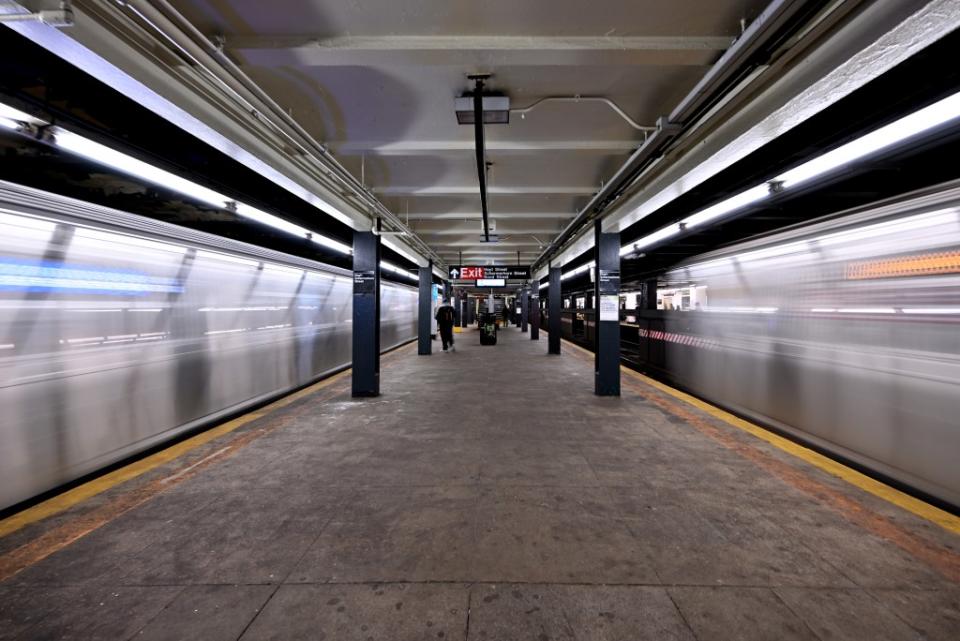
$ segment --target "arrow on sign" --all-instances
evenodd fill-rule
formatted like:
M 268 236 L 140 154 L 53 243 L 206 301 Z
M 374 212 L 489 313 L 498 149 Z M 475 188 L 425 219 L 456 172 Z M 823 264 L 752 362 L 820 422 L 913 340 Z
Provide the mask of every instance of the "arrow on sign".
M 458 279 L 459 277 L 460 272 L 456 268 L 452 268 L 450 271 L 450 277 L 453 279 Z

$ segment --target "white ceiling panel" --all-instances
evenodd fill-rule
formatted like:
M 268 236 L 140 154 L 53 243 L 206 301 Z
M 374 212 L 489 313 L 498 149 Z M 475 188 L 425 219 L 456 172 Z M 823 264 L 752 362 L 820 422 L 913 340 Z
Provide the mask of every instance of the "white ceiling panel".
M 526 114 L 512 113 L 509 124 L 486 126 L 490 219 L 497 223 L 498 244 L 481 244 L 481 214 L 473 128 L 456 124 L 453 99 L 471 88 L 468 73 L 492 73 L 487 89 L 508 95 L 513 109 L 526 108 L 544 97 L 601 97 L 609 99 L 638 125 L 651 126 L 683 98 L 741 30 L 741 20 L 749 21 L 765 7 L 763 0 L 636 0 L 599 0 L 588 4 L 574 0 L 493 0 L 467 3 L 448 0 L 272 0 L 173 0 L 172 4 L 208 37 L 222 39 L 225 52 L 309 132 L 329 147 L 344 166 L 442 256 L 470 252 L 471 259 L 516 260 L 516 251 L 531 259 L 556 236 L 599 187 L 643 140 L 645 134 L 627 122 L 608 104 L 597 101 L 544 101 Z

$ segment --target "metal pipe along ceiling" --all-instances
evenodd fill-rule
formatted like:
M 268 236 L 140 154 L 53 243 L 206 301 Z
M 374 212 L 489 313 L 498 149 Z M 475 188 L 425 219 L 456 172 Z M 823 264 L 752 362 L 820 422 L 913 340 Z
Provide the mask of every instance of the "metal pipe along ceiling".
M 509 112 L 522 115 L 521 117 L 530 112 L 540 105 L 547 102 L 565 102 L 570 103 L 597 102 L 606 104 L 630 126 L 637 130 L 647 132 L 652 132 L 656 130 L 657 126 L 643 125 L 638 123 L 632 118 L 617 104 L 612 100 L 608 98 L 600 96 L 581 96 L 549 96 L 541 98 L 526 107 L 518 108 L 511 108 Z
M 443 265 L 439 256 L 363 186 L 334 156 L 244 73 L 230 58 L 203 35 L 166 0 L 125 0 L 120 2 L 153 26 L 164 38 L 178 48 L 239 101 L 258 118 L 286 140 L 302 150 L 307 157 L 314 158 L 327 177 L 334 180 L 389 223 L 392 228 L 403 231 L 423 256 Z
M 733 44 L 672 112 L 670 116 L 659 119 L 657 128 L 617 171 L 614 175 L 590 200 L 575 218 L 534 262 L 531 268 L 536 269 L 557 252 L 597 214 L 601 212 L 635 182 L 643 168 L 675 138 L 724 93 L 731 81 L 747 71 L 746 67 L 754 53 L 772 41 L 780 42 L 786 27 L 796 23 L 797 18 L 807 16 L 827 3 L 822 1 L 808 2 L 801 0 L 774 0 Z

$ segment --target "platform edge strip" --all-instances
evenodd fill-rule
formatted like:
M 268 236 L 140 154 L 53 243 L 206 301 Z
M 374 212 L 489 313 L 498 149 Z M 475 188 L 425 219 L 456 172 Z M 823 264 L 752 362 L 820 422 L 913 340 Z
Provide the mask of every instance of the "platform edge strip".
M 896 489 L 817 452 L 719 408 L 693 396 L 621 365 L 621 371 L 643 383 L 686 403 L 735 428 L 745 432 L 827 473 L 955 534 L 960 535 L 960 518 L 948 512 Z M 593 352 L 564 339 L 565 343 L 586 355 L 593 356 Z
M 656 389 L 688 404 L 731 426 L 748 433 L 795 457 L 800 459 L 858 488 L 939 526 L 955 534 L 960 534 L 960 518 L 881 482 L 815 451 L 772 432 L 674 388 L 624 367 L 623 370 L 629 375 Z

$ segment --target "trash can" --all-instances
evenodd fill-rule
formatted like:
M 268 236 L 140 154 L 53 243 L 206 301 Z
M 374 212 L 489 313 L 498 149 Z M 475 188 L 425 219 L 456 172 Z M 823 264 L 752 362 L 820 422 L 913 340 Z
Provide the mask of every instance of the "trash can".
M 497 341 L 497 329 L 496 314 L 486 313 L 481 316 L 480 323 L 480 345 L 495 345 Z

